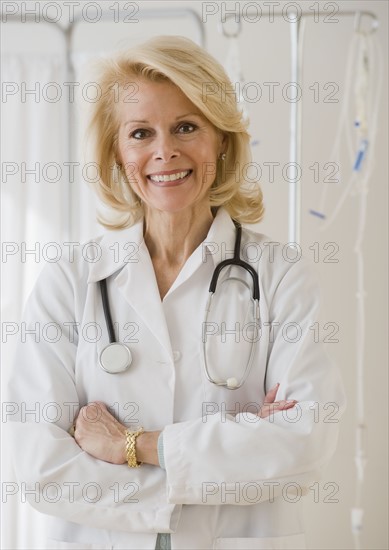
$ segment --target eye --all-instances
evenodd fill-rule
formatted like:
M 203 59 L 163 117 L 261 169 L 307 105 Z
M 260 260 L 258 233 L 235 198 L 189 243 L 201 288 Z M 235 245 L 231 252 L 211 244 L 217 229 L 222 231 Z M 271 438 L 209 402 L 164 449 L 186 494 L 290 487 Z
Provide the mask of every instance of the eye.
M 182 123 L 178 128 L 178 132 L 182 134 L 189 134 L 193 132 L 197 127 L 196 125 L 188 122 L 189 123 L 184 122 L 186 123 Z
M 130 137 L 131 137 L 137 140 L 141 140 L 146 138 L 147 137 L 149 132 L 147 130 L 143 129 L 137 129 L 132 132 L 131 131 Z

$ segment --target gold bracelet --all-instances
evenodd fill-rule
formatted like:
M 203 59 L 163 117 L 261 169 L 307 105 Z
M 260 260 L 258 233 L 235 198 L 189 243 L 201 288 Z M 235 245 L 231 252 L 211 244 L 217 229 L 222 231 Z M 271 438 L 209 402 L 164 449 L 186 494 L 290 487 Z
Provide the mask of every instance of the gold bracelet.
M 136 450 L 135 446 L 136 442 L 136 438 L 144 432 L 143 426 L 136 431 L 126 430 L 125 435 L 126 433 L 126 455 L 128 466 L 132 468 L 139 467 L 142 463 L 137 461 L 136 456 Z

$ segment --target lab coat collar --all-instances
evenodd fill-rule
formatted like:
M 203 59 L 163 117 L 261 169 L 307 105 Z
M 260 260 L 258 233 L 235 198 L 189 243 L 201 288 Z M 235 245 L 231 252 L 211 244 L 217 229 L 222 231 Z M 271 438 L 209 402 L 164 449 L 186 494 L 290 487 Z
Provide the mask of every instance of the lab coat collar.
M 202 253 L 203 261 L 209 261 L 210 257 L 213 262 L 214 268 L 222 261 L 233 258 L 236 233 L 236 229 L 233 221 L 225 208 L 219 207 L 213 223 L 206 238 L 202 244 Z
M 106 278 L 128 265 L 139 262 L 145 247 L 143 232 L 143 217 L 128 229 L 109 231 L 93 241 L 96 252 L 96 261 L 91 262 L 87 282 L 94 283 Z M 233 256 L 236 230 L 232 220 L 225 208 L 219 207 L 214 220 L 204 241 L 201 245 L 202 262 L 212 261 L 215 267 L 220 262 Z
M 139 261 L 139 250 L 144 241 L 143 236 L 143 217 L 129 228 L 121 230 L 110 230 L 95 240 L 98 259 L 90 265 L 89 275 L 87 281 L 89 283 L 94 283 L 107 278 L 127 265 Z

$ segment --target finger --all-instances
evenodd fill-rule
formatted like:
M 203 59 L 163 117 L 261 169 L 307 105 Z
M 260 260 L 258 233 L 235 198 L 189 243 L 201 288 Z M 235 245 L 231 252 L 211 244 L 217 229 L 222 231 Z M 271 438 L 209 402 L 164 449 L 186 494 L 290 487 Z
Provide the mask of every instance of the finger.
M 294 400 L 287 401 L 283 401 L 275 402 L 268 404 L 263 404 L 258 415 L 258 416 L 262 418 L 266 418 L 278 412 L 289 409 L 295 406 L 295 404 L 298 402 Z
M 104 402 L 98 401 L 93 401 L 87 404 L 89 405 L 86 406 L 92 406 L 98 408 L 98 409 L 107 410 L 107 408 Z
M 295 400 L 281 400 L 283 401 L 276 402 L 272 404 L 272 409 L 275 410 L 282 410 L 290 408 L 296 405 L 297 401 Z
M 280 384 L 278 382 L 274 387 L 269 390 L 265 397 L 264 403 L 273 403 L 275 400 L 278 389 Z

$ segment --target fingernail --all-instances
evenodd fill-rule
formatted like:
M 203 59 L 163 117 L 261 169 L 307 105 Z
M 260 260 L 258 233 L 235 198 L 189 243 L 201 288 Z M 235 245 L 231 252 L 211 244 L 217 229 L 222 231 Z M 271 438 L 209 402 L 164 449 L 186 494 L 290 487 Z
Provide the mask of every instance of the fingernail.
M 274 387 L 272 388 L 274 389 L 280 385 L 280 383 L 276 383 Z

